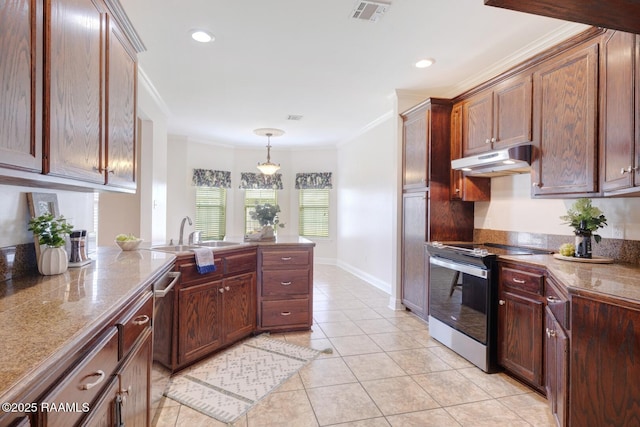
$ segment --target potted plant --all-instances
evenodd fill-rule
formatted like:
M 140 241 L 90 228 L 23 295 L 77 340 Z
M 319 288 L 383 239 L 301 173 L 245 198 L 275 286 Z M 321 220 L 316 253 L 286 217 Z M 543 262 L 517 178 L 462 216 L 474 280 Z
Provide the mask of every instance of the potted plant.
M 559 217 L 573 228 L 576 236 L 575 241 L 575 251 L 574 256 L 584 258 L 592 258 L 591 243 L 592 236 L 598 244 L 601 240 L 601 236 L 593 233 L 607 225 L 606 218 L 603 213 L 599 208 L 592 205 L 591 199 L 585 198 L 577 199 L 568 211 L 566 215 Z
M 264 204 L 256 204 L 254 210 L 249 213 L 252 220 L 257 220 L 262 227 L 261 231 L 260 240 L 271 240 L 275 238 L 274 226 L 282 228 L 286 225 L 279 222 L 278 214 L 280 211 L 279 205 L 273 205 L 269 203 Z
M 68 267 L 68 256 L 64 247 L 66 242 L 65 236 L 71 233 L 73 226 L 62 216 L 55 218 L 53 214 L 49 213 L 30 219 L 28 229 L 38 236 L 38 243 L 45 246 L 41 250 L 38 266 L 39 272 L 44 275 L 53 275 L 62 273 L 66 271 Z

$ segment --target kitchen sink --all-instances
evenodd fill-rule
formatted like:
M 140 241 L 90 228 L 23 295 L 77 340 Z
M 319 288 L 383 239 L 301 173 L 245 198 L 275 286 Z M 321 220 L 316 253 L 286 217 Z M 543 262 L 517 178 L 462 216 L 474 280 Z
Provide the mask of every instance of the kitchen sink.
M 215 247 L 220 247 L 235 246 L 245 244 L 243 243 L 226 241 L 216 240 L 213 240 L 209 241 L 204 241 L 196 243 L 195 245 L 199 246 L 210 247 L 217 248 Z
M 199 248 L 199 246 L 189 245 L 167 245 L 163 246 L 157 246 L 151 247 L 151 250 L 154 250 L 166 252 L 186 252 Z

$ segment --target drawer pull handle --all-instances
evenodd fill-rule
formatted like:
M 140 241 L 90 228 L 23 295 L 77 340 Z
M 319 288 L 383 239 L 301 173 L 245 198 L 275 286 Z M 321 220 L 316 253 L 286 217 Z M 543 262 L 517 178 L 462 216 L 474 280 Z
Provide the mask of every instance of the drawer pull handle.
M 292 314 L 290 311 L 285 311 L 287 312 L 281 312 L 280 314 L 283 316 L 288 316 Z
M 288 261 L 292 259 L 292 257 L 281 257 L 281 260 L 284 261 Z
M 132 320 L 132 323 L 137 326 L 143 325 L 149 322 L 150 318 L 148 315 L 141 315 L 139 316 L 138 316 Z
M 280 284 L 283 286 L 289 286 L 293 283 L 290 281 L 286 282 L 281 282 Z
M 520 279 L 516 278 L 513 278 L 513 282 L 520 284 L 522 284 L 526 283 L 525 280 Z
M 102 382 L 106 376 L 104 371 L 100 370 L 97 371 L 87 376 L 84 378 L 97 376 L 98 377 L 95 382 L 90 383 L 82 384 L 79 386 L 80 390 L 88 390 L 94 387 Z

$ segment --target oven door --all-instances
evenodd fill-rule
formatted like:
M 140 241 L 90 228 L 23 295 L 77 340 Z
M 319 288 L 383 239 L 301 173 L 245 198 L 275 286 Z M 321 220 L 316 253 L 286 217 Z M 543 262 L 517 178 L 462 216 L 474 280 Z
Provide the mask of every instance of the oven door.
M 482 344 L 487 345 L 489 295 L 489 270 L 472 265 L 460 263 L 443 258 L 430 256 L 429 283 L 429 310 L 430 316 L 473 339 Z

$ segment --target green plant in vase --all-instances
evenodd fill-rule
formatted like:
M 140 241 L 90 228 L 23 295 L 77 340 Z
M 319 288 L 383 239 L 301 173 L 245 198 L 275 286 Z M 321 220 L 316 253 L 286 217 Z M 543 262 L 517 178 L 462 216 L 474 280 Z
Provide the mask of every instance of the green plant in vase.
M 280 222 L 278 216 L 280 209 L 279 205 L 273 205 L 269 203 L 263 204 L 256 204 L 253 211 L 250 212 L 251 219 L 256 220 L 262 227 L 259 238 L 264 240 L 273 239 L 274 237 L 274 227 L 284 228 L 285 224 Z
M 73 229 L 73 225 L 69 224 L 63 216 L 55 217 L 50 212 L 39 216 L 30 220 L 28 229 L 38 236 L 38 240 L 39 244 L 45 246 L 41 250 L 40 257 L 38 261 L 38 267 L 41 274 L 48 275 L 59 274 L 67 270 L 68 264 L 68 256 L 63 246 L 66 242 L 65 237 L 70 234 Z
M 585 198 L 580 198 L 575 201 L 568 211 L 566 215 L 559 217 L 572 227 L 576 236 L 575 248 L 575 252 L 574 256 L 579 257 L 588 258 L 592 258 L 591 245 L 591 236 L 598 244 L 601 240 L 601 236 L 593 232 L 607 225 L 607 220 L 603 213 L 599 208 L 592 205 L 591 199 Z

